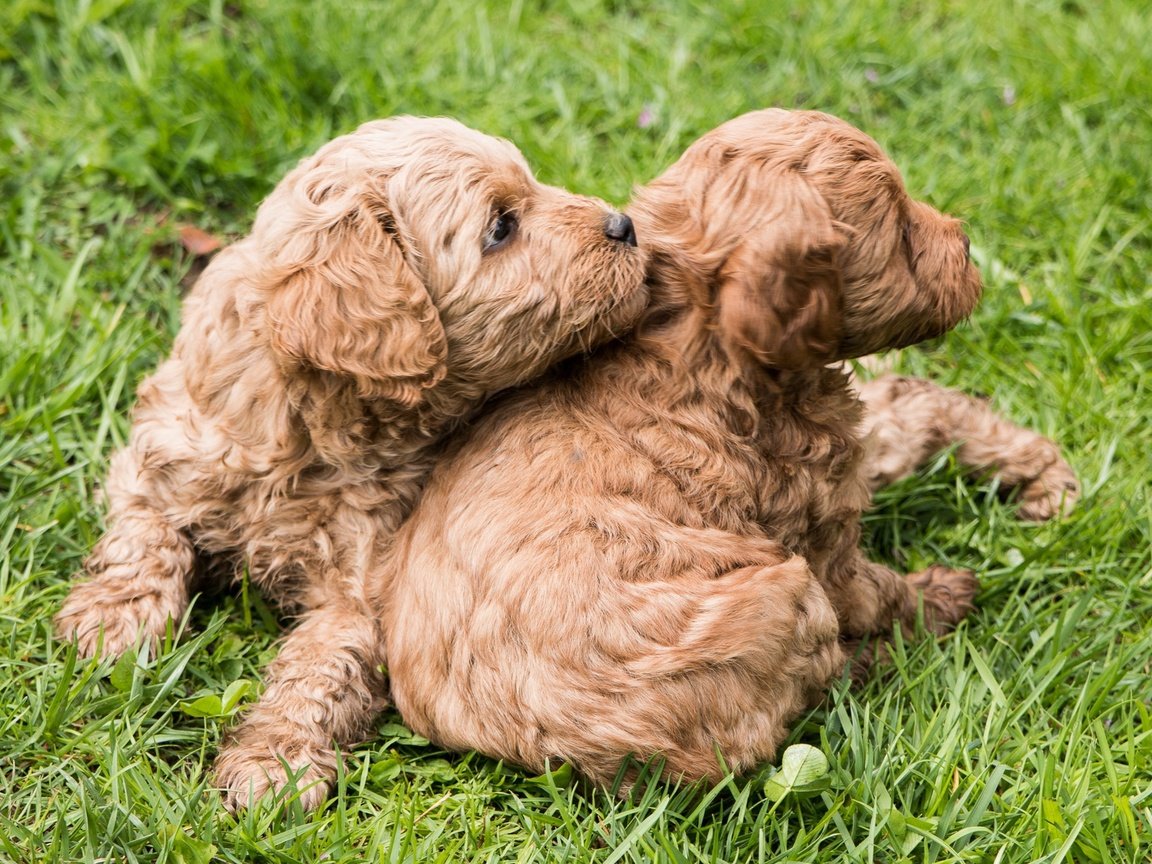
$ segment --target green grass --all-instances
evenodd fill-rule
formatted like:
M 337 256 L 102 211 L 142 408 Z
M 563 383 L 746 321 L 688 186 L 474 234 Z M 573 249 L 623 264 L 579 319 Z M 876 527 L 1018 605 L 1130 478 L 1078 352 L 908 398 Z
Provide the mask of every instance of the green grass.
M 711 2 L 309 3 L 298 0 L 8 0 L 0 14 L 0 857 L 11 862 L 468 861 L 808 861 L 1139 862 L 1152 856 L 1152 432 L 1152 168 L 1152 19 L 1138 2 L 1070 0 Z M 965 483 L 947 459 L 882 495 L 866 526 L 876 556 L 912 569 L 936 560 L 977 568 L 985 582 L 979 610 L 949 639 L 897 643 L 892 668 L 856 692 L 841 687 L 795 731 L 794 740 L 820 746 L 831 760 L 833 787 L 815 796 L 766 800 L 761 780 L 731 780 L 710 791 L 656 785 L 627 802 L 429 746 L 386 716 L 378 737 L 346 755 L 339 792 L 320 813 L 305 817 L 294 805 L 230 817 L 204 778 L 237 705 L 198 698 L 226 693 L 250 701 L 277 628 L 254 596 L 198 601 L 186 636 L 153 657 L 114 666 L 81 661 L 50 636 L 50 618 L 102 523 L 97 491 L 108 452 L 124 440 L 134 386 L 163 356 L 175 331 L 186 260 L 173 228 L 184 221 L 228 237 L 244 232 L 259 200 L 289 165 L 333 135 L 389 113 L 447 114 L 518 142 L 542 179 L 622 202 L 699 134 L 741 111 L 768 105 L 827 109 L 865 128 L 893 154 L 914 193 L 967 219 L 988 289 L 974 320 L 939 343 L 903 353 L 901 369 L 992 396 L 1005 413 L 1060 440 L 1084 480 L 1085 500 L 1062 524 L 1022 526 L 988 486 Z

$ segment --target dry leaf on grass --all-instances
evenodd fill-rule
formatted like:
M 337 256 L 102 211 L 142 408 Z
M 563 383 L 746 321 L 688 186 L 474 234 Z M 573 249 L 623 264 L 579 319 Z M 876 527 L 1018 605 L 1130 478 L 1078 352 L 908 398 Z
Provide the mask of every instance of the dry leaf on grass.
M 185 224 L 179 227 L 179 235 L 180 241 L 185 250 L 197 257 L 207 256 L 217 251 L 222 245 L 220 239 L 194 226 Z

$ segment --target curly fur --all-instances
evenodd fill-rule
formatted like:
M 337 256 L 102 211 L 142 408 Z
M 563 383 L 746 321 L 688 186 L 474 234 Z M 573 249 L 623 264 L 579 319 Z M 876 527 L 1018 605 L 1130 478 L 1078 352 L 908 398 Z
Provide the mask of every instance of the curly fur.
M 108 529 L 84 565 L 90 580 L 76 584 L 55 621 L 62 636 L 77 639 L 82 655 L 122 653 L 138 639 L 156 640 L 185 613 L 196 567 L 235 573 L 246 564 L 253 581 L 287 612 L 301 615 L 270 671 L 266 692 L 221 754 L 216 773 L 232 807 L 285 782 L 285 766 L 322 781 L 333 776 L 333 740 L 345 743 L 366 733 L 382 692 L 378 624 L 365 605 L 364 580 L 416 498 L 441 438 L 494 392 L 527 381 L 555 362 L 628 328 L 645 304 L 643 258 L 633 244 L 609 237 L 607 205 L 537 183 L 515 147 L 444 119 L 398 118 L 370 123 L 326 145 L 289 173 L 260 207 L 250 235 L 218 255 L 190 294 L 171 356 L 139 388 L 130 444 L 112 457 L 107 483 Z M 506 242 L 484 248 L 493 220 L 506 212 L 519 219 Z M 326 785 L 318 781 L 303 799 L 308 806 L 323 798 Z
M 666 775 L 691 779 L 721 777 L 717 752 L 737 772 L 771 758 L 796 714 L 821 695 L 846 662 L 841 640 L 864 640 L 923 619 L 937 633 L 953 625 L 970 607 L 976 584 L 972 573 L 939 567 L 905 577 L 868 560 L 859 550 L 859 516 L 871 496 L 862 475 L 861 406 L 844 372 L 826 363 L 940 334 L 970 313 L 981 291 L 960 224 L 908 198 L 896 169 L 869 138 L 841 121 L 818 113 L 762 111 L 736 119 L 705 136 L 659 179 L 640 191 L 630 211 L 650 252 L 651 305 L 633 337 L 495 408 L 437 468 L 421 502 L 402 530 L 378 584 L 393 697 L 410 727 L 450 748 L 471 748 L 540 771 L 547 760 L 566 760 L 595 782 L 611 783 L 627 756 L 663 758 Z

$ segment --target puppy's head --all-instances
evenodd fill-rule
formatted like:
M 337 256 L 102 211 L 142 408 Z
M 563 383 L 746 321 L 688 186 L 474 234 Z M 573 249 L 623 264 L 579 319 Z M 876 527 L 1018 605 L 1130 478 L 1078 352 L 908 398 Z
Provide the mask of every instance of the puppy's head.
M 722 341 L 768 366 L 798 370 L 917 341 L 945 332 L 970 313 L 981 293 L 979 274 L 968 259 L 968 241 L 958 222 L 907 196 L 899 172 L 870 138 L 843 121 L 821 113 L 766 110 L 744 115 L 717 128 L 692 145 L 666 173 L 640 192 L 630 210 L 641 233 L 652 246 L 656 285 L 665 293 L 653 303 L 709 308 Z
M 260 208 L 251 237 L 262 264 L 256 283 L 253 323 L 288 373 L 340 382 L 344 399 L 389 400 L 407 408 L 420 404 L 433 387 L 451 384 L 465 399 L 478 398 L 531 377 L 562 357 L 628 328 L 644 306 L 643 261 L 629 223 L 602 203 L 539 184 L 514 146 L 446 119 L 401 117 L 365 124 L 355 132 L 332 141 L 289 173 Z

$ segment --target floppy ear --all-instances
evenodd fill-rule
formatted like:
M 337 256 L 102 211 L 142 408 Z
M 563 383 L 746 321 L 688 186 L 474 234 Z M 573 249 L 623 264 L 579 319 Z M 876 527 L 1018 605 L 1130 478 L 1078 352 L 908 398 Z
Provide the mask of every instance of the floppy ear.
M 765 366 L 793 370 L 815 367 L 836 359 L 841 325 L 839 268 L 837 262 L 843 241 L 826 203 L 818 193 L 797 175 L 775 178 L 763 185 L 763 193 L 772 198 L 772 211 L 761 215 L 723 265 L 719 273 L 718 326 L 728 344 L 748 352 Z
M 354 381 L 357 396 L 370 399 L 387 398 L 410 406 L 420 401 L 423 390 L 437 383 L 445 375 L 446 339 L 439 317 L 423 284 L 406 263 L 395 236 L 395 227 L 379 193 L 356 201 L 347 190 L 336 190 L 332 199 L 314 190 L 311 195 L 322 197 L 280 235 L 286 238 L 270 269 L 265 312 L 269 343 L 275 352 L 300 364 Z

